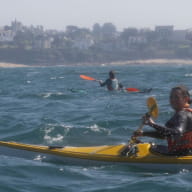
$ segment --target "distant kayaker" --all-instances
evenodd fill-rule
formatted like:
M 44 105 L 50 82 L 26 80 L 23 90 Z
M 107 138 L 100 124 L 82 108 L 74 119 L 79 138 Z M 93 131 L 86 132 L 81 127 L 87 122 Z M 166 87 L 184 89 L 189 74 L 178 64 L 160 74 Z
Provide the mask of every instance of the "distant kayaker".
M 148 131 L 144 132 L 140 131 L 139 132 L 135 132 L 135 136 L 148 136 L 158 138 L 163 138 L 167 139 L 168 145 L 168 149 L 169 153 L 182 155 L 183 154 L 187 154 L 192 152 L 192 110 L 190 107 L 190 95 L 187 88 L 184 86 L 173 87 L 170 93 L 170 103 L 171 107 L 175 110 L 175 113 L 167 123 L 163 126 L 156 124 L 149 116 L 145 115 L 143 118 L 144 124 L 152 127 L 157 131 Z
M 110 71 L 109 74 L 109 78 L 104 81 L 104 82 L 100 80 L 98 81 L 100 85 L 100 86 L 104 87 L 102 86 L 107 86 L 107 89 L 111 91 L 112 90 L 119 90 L 123 88 L 123 85 L 120 83 L 119 82 L 115 76 L 115 72 L 114 71 Z

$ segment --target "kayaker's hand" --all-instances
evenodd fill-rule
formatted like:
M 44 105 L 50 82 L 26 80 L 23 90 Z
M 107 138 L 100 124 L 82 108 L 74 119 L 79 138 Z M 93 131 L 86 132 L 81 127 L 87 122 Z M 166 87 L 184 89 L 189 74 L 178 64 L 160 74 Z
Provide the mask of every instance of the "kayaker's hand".
M 101 80 L 95 80 L 95 81 L 100 83 L 98 84 L 102 84 L 104 82 Z
M 143 124 L 148 125 L 149 125 L 155 122 L 153 120 L 147 113 L 144 117 L 143 115 L 142 121 L 143 119 Z
M 135 137 L 143 136 L 143 131 L 142 130 L 138 130 L 134 132 L 133 135 Z

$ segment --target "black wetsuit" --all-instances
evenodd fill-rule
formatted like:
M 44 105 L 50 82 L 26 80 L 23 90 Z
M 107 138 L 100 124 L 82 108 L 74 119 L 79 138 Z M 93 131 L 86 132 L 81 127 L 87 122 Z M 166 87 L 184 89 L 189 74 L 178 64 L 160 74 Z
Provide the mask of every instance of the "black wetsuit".
M 159 138 L 167 138 L 168 142 L 171 138 L 171 140 L 176 141 L 179 139 L 183 138 L 183 134 L 192 132 L 192 112 L 187 111 L 185 110 L 181 110 L 183 111 L 176 112 L 170 120 L 169 119 L 165 125 L 166 126 L 161 126 L 154 123 L 150 123 L 149 126 L 154 127 L 152 128 L 156 129 L 156 132 L 144 132 L 143 135 L 145 136 L 149 136 Z M 177 145 L 177 143 L 173 144 L 176 145 Z M 176 149 L 175 152 L 177 152 Z
M 192 113 L 188 111 L 183 110 L 174 114 L 174 116 L 169 120 L 167 122 L 165 125 L 166 126 L 161 126 L 154 123 L 148 124 L 152 127 L 156 129 L 158 133 L 162 136 L 168 136 L 181 135 L 186 132 L 192 131 Z

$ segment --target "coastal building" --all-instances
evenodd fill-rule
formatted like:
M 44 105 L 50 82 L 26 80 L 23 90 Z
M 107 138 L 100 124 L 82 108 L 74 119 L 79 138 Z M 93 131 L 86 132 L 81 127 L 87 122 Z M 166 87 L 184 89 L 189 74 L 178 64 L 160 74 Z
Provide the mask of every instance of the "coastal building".
M 186 32 L 186 37 L 185 35 L 186 40 L 191 41 L 192 41 L 192 27 L 191 29 L 187 29 Z
M 18 22 L 15 18 L 15 20 L 11 22 L 11 30 L 16 33 L 16 32 L 21 31 L 22 31 L 24 27 L 23 26 L 21 22 Z
M 33 42 L 33 44 L 32 48 L 35 49 L 50 49 L 51 47 L 51 43 L 53 42 L 53 38 L 49 37 L 41 36 L 37 36 Z
M 146 38 L 142 36 L 130 36 L 128 40 L 128 43 L 133 45 L 134 44 L 146 44 L 147 42 Z
M 94 41 L 92 37 L 90 35 L 86 35 L 82 38 L 78 38 L 73 40 L 73 47 L 76 48 L 83 50 L 87 49 L 93 45 L 94 45 Z
M 10 42 L 14 40 L 15 34 L 12 30 L 8 30 L 0 29 L 0 41 L 3 42 Z
M 176 42 L 180 42 L 184 43 L 187 39 L 186 40 L 187 30 L 174 30 L 174 31 L 171 38 L 172 40 L 172 41 Z
M 174 30 L 174 26 L 170 25 L 166 26 L 156 26 L 155 28 L 155 32 L 160 40 L 163 39 L 169 39 L 172 35 Z

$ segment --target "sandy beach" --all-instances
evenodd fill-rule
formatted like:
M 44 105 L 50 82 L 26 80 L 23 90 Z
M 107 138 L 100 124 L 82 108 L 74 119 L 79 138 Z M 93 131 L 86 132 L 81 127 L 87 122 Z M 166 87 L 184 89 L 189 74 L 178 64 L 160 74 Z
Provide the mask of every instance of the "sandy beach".
M 20 64 L 8 63 L 4 62 L 0 62 L 0 67 L 6 68 L 10 68 L 23 67 L 29 67 L 26 65 Z
M 138 64 L 144 64 L 148 65 L 163 64 L 171 65 L 178 64 L 187 64 L 191 65 L 192 64 L 192 60 L 180 59 L 149 59 L 145 60 L 134 60 L 120 61 L 104 63 L 100 64 L 90 63 L 85 63 L 67 64 L 59 64 L 58 66 L 67 66 L 71 65 L 75 66 L 75 65 L 79 66 L 88 65 L 121 65 Z M 0 62 L 0 67 L 5 68 L 9 68 L 26 67 L 44 67 L 49 66 L 49 68 L 52 65 L 32 65 L 18 64 L 12 63 Z M 56 66 L 55 64 L 52 66 Z
M 180 59 L 149 59 L 145 60 L 133 60 L 116 62 L 112 62 L 109 64 L 115 65 L 119 65 L 134 64 L 166 64 L 170 65 L 179 64 L 192 64 L 192 60 Z

